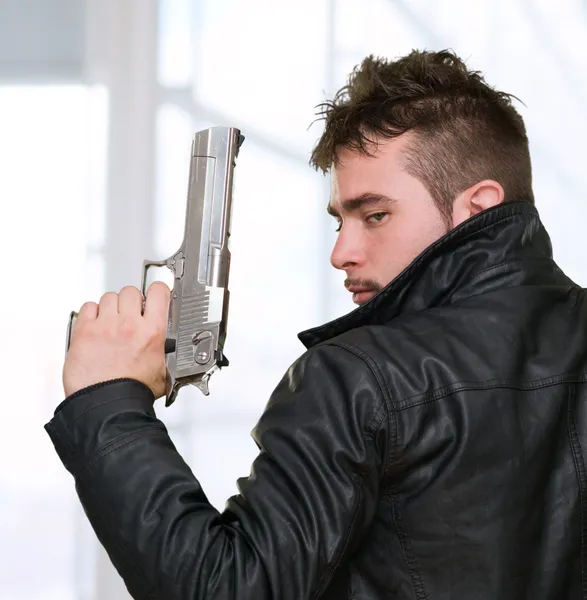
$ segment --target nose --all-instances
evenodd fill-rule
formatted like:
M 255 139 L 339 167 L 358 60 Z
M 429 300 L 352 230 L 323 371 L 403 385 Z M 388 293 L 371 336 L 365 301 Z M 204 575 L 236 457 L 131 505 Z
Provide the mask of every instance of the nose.
M 360 266 L 364 261 L 363 252 L 361 248 L 360 240 L 357 235 L 353 235 L 350 229 L 343 228 L 339 233 L 338 237 L 331 254 L 330 261 L 333 267 L 340 270 L 346 270 L 353 267 Z

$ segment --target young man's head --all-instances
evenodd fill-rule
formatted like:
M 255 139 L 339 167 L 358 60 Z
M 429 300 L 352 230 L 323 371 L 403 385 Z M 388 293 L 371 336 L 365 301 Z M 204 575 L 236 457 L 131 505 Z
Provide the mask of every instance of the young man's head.
M 363 303 L 384 287 L 427 247 L 450 230 L 477 213 L 502 202 L 515 201 L 534 202 L 528 141 L 523 120 L 511 103 L 512 96 L 489 87 L 478 72 L 470 71 L 460 59 L 449 51 L 433 52 L 414 51 L 401 59 L 389 61 L 369 56 L 351 74 L 348 84 L 337 93 L 333 101 L 322 104 L 320 114 L 325 120 L 325 129 L 312 154 L 311 163 L 318 169 L 331 173 L 331 197 L 328 209 L 339 223 L 339 233 L 331 258 L 332 265 L 346 272 L 345 286 L 352 292 L 354 303 Z

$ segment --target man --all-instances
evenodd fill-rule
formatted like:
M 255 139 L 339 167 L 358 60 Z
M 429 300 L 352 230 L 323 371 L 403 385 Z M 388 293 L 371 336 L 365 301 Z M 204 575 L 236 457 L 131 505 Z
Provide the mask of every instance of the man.
M 164 341 L 169 291 L 158 283 L 149 288 L 143 317 L 139 290 L 129 287 L 82 306 L 63 374 L 66 397 L 47 429 L 66 468 L 73 474 L 80 499 L 92 526 L 135 599 L 281 599 L 557 600 L 587 598 L 587 390 L 587 307 L 584 291 L 563 274 L 553 261 L 550 241 L 534 205 L 528 142 L 523 122 L 506 94 L 495 91 L 451 52 L 413 52 L 395 62 L 369 57 L 353 72 L 346 87 L 322 109 L 326 128 L 312 155 L 312 163 L 332 176 L 329 210 L 340 226 L 331 264 L 348 275 L 345 283 L 359 307 L 344 317 L 299 335 L 307 349 L 279 382 L 253 434 L 260 449 L 250 477 L 239 481 L 240 494 L 230 499 L 223 513 L 214 509 L 153 412 L 153 401 L 165 393 Z

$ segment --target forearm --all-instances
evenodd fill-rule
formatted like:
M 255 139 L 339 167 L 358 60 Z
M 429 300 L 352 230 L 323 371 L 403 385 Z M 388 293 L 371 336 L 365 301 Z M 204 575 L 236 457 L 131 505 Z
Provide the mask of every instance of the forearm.
M 156 417 L 152 407 L 153 399 L 148 389 L 137 382 L 122 382 L 108 384 L 68 402 L 48 425 L 47 429 L 64 464 L 74 477 L 79 498 L 93 528 L 134 598 L 163 598 L 167 600 L 195 598 L 233 598 L 236 586 L 239 598 L 271 598 L 261 559 L 237 522 L 229 523 L 208 501 L 198 481 L 176 450 L 163 424 Z

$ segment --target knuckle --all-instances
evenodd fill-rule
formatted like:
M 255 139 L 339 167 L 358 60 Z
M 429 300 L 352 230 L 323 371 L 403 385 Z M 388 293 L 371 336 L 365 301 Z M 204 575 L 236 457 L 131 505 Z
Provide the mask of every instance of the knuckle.
M 125 317 L 120 324 L 120 333 L 123 338 L 126 339 L 132 338 L 137 332 L 137 325 L 134 319 L 129 317 Z
M 101 327 L 97 327 L 93 328 L 92 333 L 96 336 L 104 339 L 107 341 L 113 341 L 116 337 L 116 328 L 110 323 L 102 323 Z
M 165 337 L 166 329 L 160 325 L 154 324 L 156 325 L 151 325 L 147 328 L 146 333 L 147 339 L 149 343 L 158 343 Z
M 117 297 L 117 294 L 115 292 L 109 291 L 107 292 L 105 292 L 101 297 L 100 302 L 102 302 L 106 300 L 112 300 Z

